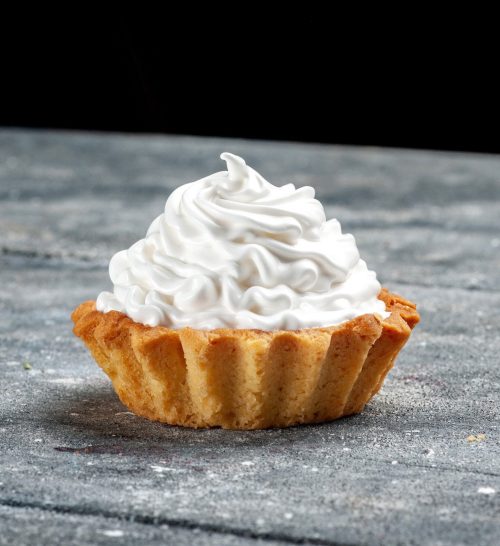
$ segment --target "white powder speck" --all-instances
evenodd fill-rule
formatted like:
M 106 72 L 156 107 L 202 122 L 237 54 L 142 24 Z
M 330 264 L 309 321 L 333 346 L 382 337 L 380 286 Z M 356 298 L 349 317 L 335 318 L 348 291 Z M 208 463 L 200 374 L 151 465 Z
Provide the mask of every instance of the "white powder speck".
M 284 518 L 288 520 L 292 519 L 293 518 L 293 514 L 289 512 L 287 512 L 284 514 Z
M 114 530 L 106 530 L 102 531 L 102 534 L 107 537 L 114 538 L 124 537 L 124 532 L 121 530 L 116 529 Z
M 313 472 L 317 472 L 320 470 L 316 467 L 312 467 L 311 470 Z
M 68 385 L 76 385 L 81 384 L 84 380 L 85 379 L 81 378 L 63 377 L 61 378 L 51 379 L 47 381 L 51 383 L 52 383 Z
M 39 443 L 43 442 L 42 441 L 42 439 L 40 438 L 36 438 L 35 437 L 34 442 Z
M 346 447 L 344 447 L 343 450 L 345 452 L 347 452 L 351 450 L 350 448 Z
M 490 487 L 479 487 L 477 491 L 480 494 L 489 495 L 493 495 L 497 492 L 496 491 L 494 488 Z
M 241 465 L 246 466 L 253 466 L 254 464 L 254 462 L 250 461 L 243 461 L 242 460 Z
M 153 471 L 158 473 L 162 473 L 169 470 L 169 468 L 167 467 L 156 465 L 150 465 L 150 467 Z
M 398 463 L 398 461 L 396 460 L 394 460 L 392 461 L 391 462 L 392 465 L 397 465 Z

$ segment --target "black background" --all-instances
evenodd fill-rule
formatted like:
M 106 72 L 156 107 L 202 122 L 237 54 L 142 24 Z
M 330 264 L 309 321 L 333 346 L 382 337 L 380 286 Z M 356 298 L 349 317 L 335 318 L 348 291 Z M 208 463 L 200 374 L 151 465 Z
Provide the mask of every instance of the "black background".
M 273 13 L 259 6 L 213 5 L 203 10 L 193 4 L 182 12 L 121 7 L 111 13 L 86 9 L 70 13 L 45 11 L 3 19 L 0 125 L 119 131 L 177 133 L 356 144 L 500 152 L 498 58 L 493 14 L 482 13 L 476 18 L 465 12 L 459 22 L 449 15 L 438 19 L 435 13 L 368 13 L 360 5 L 349 16 L 333 8 L 328 12 L 302 6 Z

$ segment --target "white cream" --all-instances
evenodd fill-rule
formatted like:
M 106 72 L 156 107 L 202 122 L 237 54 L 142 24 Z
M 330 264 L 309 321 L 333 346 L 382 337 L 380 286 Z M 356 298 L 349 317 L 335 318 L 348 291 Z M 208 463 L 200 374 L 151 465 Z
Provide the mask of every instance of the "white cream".
M 115 310 L 125 313 L 135 321 L 152 326 L 161 325 L 173 328 L 189 327 L 203 329 L 223 328 L 296 329 L 334 325 L 366 313 L 377 313 L 383 317 L 387 316 L 384 303 L 377 299 L 380 287 L 375 275 L 360 258 L 353 235 L 342 234 L 339 222 L 334 219 L 326 221 L 324 210 L 311 187 L 295 188 L 293 184 L 277 187 L 269 183 L 238 156 L 224 152 L 220 157 L 226 161 L 228 170 L 179 187 L 168 198 L 164 212 L 153 221 L 144 239 L 112 256 L 109 269 L 115 292 L 102 292 L 97 299 L 97 310 L 104 312 Z

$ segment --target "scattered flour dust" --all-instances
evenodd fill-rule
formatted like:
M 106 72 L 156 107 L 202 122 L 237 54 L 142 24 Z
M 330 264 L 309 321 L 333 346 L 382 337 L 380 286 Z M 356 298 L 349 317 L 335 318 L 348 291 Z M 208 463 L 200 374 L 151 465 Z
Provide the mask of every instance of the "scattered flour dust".
M 57 378 L 48 380 L 48 382 L 53 383 L 67 385 L 76 385 L 80 384 L 85 381 L 84 380 L 83 378 L 63 377 L 59 378 Z
M 489 495 L 493 495 L 497 492 L 496 491 L 494 488 L 486 486 L 487 487 L 482 486 L 484 487 L 479 487 L 477 491 L 480 494 Z
M 102 534 L 107 537 L 112 538 L 117 538 L 122 537 L 124 536 L 124 532 L 121 530 L 115 529 L 111 529 L 109 530 L 105 530 L 101 531 Z
M 157 465 L 150 465 L 150 467 L 154 472 L 161 473 L 168 471 L 171 471 L 172 469 L 168 467 Z

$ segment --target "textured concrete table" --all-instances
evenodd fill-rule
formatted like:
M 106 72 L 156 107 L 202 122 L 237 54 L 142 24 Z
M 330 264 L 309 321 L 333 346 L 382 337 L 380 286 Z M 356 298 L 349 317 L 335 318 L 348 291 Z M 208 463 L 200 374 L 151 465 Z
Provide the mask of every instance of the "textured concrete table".
M 498 544 L 500 535 L 499 357 L 500 345 L 500 163 L 499 157 L 190 138 L 109 136 L 38 132 L 2 131 L 0 143 L 0 544 L 222 544 Z M 188 430 L 147 422 L 127 412 L 114 395 L 109 383 L 71 332 L 69 316 L 72 307 L 109 286 L 106 266 L 111 255 L 143 236 L 150 221 L 161 212 L 167 195 L 175 186 L 224 168 L 217 155 L 225 149 L 242 155 L 273 182 L 315 185 L 329 213 L 356 235 L 361 252 L 385 285 L 417 301 L 423 319 L 381 392 L 361 415 L 323 425 L 254 432 Z

